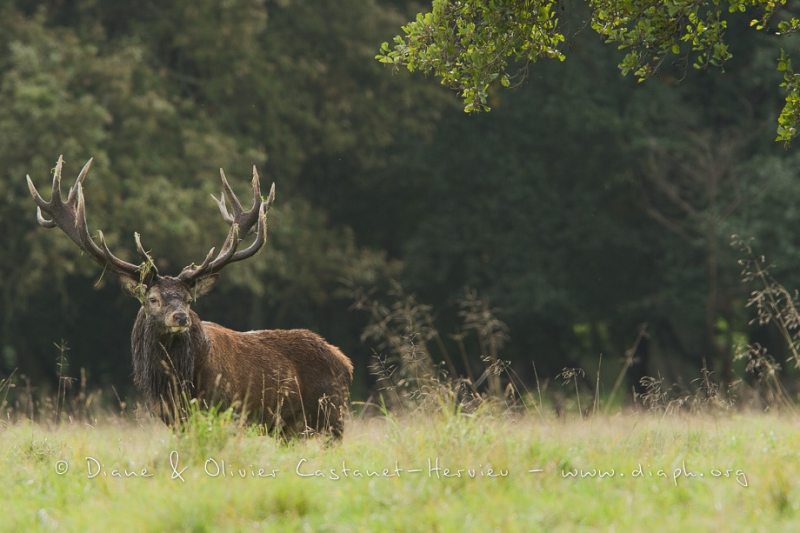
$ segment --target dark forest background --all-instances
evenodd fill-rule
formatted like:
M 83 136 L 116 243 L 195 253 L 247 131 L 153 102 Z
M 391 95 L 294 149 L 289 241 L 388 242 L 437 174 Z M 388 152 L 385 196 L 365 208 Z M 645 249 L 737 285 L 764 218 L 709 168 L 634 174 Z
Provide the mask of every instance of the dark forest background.
M 354 292 L 371 291 L 380 299 L 393 280 L 431 306 L 441 332 L 457 328 L 459 299 L 471 288 L 492 305 L 509 328 L 502 354 L 525 380 L 533 380 L 532 360 L 541 376 L 555 376 L 564 366 L 594 368 L 600 353 L 612 375 L 646 326 L 629 379 L 658 373 L 679 381 L 693 379 L 704 365 L 726 380 L 740 371 L 736 348 L 757 340 L 780 355 L 780 344 L 771 331 L 753 324 L 731 234 L 742 235 L 774 265 L 773 274 L 789 288 L 800 287 L 800 154 L 774 142 L 776 116 L 782 104 L 776 44 L 763 35 L 731 27 L 729 38 L 734 56 L 723 71 L 698 72 L 677 60 L 645 85 L 621 77 L 616 66 L 621 54 L 592 31 L 577 5 L 563 17 L 568 61 L 532 65 L 524 85 L 492 95 L 491 114 L 465 115 L 458 97 L 432 80 L 393 71 L 374 60 L 380 46 L 422 7 L 413 1 L 183 0 L 175 1 L 13 0 L 0 8 L 0 377 L 16 369 L 42 388 L 55 384 L 59 341 L 68 342 L 71 374 L 84 367 L 92 384 L 130 391 L 129 333 L 138 305 L 59 231 L 39 228 L 25 182 L 27 173 L 44 192 L 59 153 L 65 154 L 65 182 L 70 184 L 89 156 L 96 160 L 85 186 L 90 230 L 103 229 L 115 253 L 134 260 L 133 231 L 139 231 L 162 271 L 174 274 L 223 240 L 227 230 L 209 194 L 218 192 L 217 169 L 221 166 L 244 198 L 252 163 L 262 170 L 262 183 L 277 182 L 277 200 L 269 219 L 269 244 L 256 257 L 226 269 L 215 291 L 194 306 L 202 317 L 238 329 L 309 327 L 343 348 L 357 364 L 354 396 L 363 398 L 372 384 L 366 367 L 377 349 L 360 337 L 369 317 L 353 308 Z

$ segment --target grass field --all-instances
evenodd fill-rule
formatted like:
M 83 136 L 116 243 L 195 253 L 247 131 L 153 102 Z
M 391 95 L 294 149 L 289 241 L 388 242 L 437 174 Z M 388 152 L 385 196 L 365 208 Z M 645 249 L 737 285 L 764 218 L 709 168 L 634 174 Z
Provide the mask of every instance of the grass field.
M 157 422 L 110 417 L 93 425 L 76 423 L 49 426 L 24 422 L 0 424 L 0 485 L 3 501 L 0 522 L 4 530 L 179 531 L 307 530 L 312 531 L 555 531 L 590 530 L 617 531 L 800 531 L 800 432 L 794 417 L 762 414 L 730 414 L 714 417 L 631 413 L 608 417 L 558 419 L 527 415 L 447 415 L 381 416 L 350 421 L 343 443 L 330 445 L 317 438 L 285 444 L 243 430 L 223 416 L 199 416 L 184 433 L 175 433 Z

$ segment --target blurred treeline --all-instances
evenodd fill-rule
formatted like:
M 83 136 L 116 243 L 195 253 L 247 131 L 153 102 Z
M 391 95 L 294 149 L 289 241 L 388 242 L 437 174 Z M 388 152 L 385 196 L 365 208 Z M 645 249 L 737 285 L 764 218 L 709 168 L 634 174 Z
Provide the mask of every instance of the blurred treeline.
M 752 340 L 776 346 L 769 331 L 752 326 L 730 234 L 754 238 L 754 248 L 776 265 L 773 273 L 789 287 L 800 286 L 800 241 L 794 236 L 800 224 L 800 154 L 772 142 L 781 97 L 774 44 L 754 32 L 730 34 L 734 57 L 724 72 L 697 72 L 678 60 L 644 86 L 619 77 L 619 52 L 603 44 L 579 12 L 565 19 L 567 62 L 530 65 L 527 84 L 495 95 L 491 114 L 466 116 L 457 97 L 428 80 L 390 71 L 373 60 L 380 43 L 394 36 L 421 5 L 397 0 L 179 0 L 175 1 L 9 0 L 0 6 L 0 272 L 2 288 L 0 376 L 16 368 L 41 385 L 53 381 L 58 341 L 68 341 L 71 371 L 85 366 L 93 383 L 130 387 L 129 332 L 138 306 L 57 230 L 40 229 L 24 180 L 28 172 L 44 193 L 58 154 L 65 155 L 65 183 L 70 184 L 87 158 L 96 159 L 86 185 L 90 229 L 103 229 L 116 253 L 134 260 L 133 231 L 139 231 L 162 271 L 174 274 L 223 240 L 226 230 L 208 193 L 218 193 L 217 168 L 222 167 L 244 196 L 252 163 L 262 170 L 264 186 L 275 180 L 278 193 L 267 247 L 255 258 L 228 268 L 216 290 L 195 306 L 202 317 L 237 329 L 307 327 L 343 347 L 358 365 L 356 396 L 364 396 L 372 347 L 360 339 L 367 317 L 352 309 L 354 287 L 381 292 L 393 278 L 432 307 L 442 332 L 456 328 L 458 301 L 469 287 L 490 302 L 508 325 L 510 339 L 500 355 L 530 380 L 533 360 L 540 375 L 552 376 L 565 366 L 594 367 L 600 353 L 611 372 L 647 324 L 631 377 L 657 373 L 691 379 L 705 363 L 725 377 L 737 344 Z

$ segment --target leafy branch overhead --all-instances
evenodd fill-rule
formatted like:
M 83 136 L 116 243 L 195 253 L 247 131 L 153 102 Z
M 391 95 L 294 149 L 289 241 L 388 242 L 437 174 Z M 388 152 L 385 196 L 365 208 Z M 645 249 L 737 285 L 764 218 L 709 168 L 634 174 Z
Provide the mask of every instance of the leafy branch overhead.
M 565 56 L 560 47 L 566 38 L 558 28 L 560 4 L 553 0 L 433 0 L 430 12 L 418 14 L 414 20 L 402 26 L 402 34 L 382 44 L 376 59 L 380 62 L 436 76 L 442 84 L 458 91 L 464 102 L 466 112 L 489 111 L 488 92 L 494 86 L 508 87 L 523 80 L 529 65 L 542 58 L 564 60 Z M 791 14 L 788 0 L 587 0 L 591 13 L 591 27 L 609 43 L 613 43 L 625 53 L 618 66 L 624 75 L 633 75 L 640 83 L 654 75 L 665 61 L 674 56 L 690 61 L 694 68 L 722 67 L 732 56 L 725 33 L 734 17 L 746 14 L 751 28 L 779 36 L 795 33 L 800 29 L 800 19 Z M 788 142 L 797 136 L 800 119 L 800 76 L 793 71 L 789 57 L 782 50 L 777 69 L 785 76 L 781 85 L 785 95 L 785 103 L 778 120 L 777 141 Z

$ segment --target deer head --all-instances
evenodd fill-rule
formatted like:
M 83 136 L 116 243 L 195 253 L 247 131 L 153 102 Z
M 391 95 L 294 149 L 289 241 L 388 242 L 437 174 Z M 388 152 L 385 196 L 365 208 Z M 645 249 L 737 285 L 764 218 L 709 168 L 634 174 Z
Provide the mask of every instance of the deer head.
M 231 226 L 218 254 L 213 246 L 199 265 L 193 264 L 184 267 L 177 276 L 161 276 L 152 257 L 144 248 L 138 233 L 134 233 L 136 248 L 143 261 L 139 264 L 130 263 L 115 256 L 110 250 L 101 231 L 96 232 L 99 245 L 91 236 L 87 226 L 83 184 L 93 161 L 87 161 L 64 200 L 61 189 L 63 157 L 59 156 L 54 172 L 51 199 L 47 201 L 39 194 L 30 177 L 26 176 L 30 192 L 37 206 L 37 222 L 45 228 L 58 227 L 82 250 L 99 264 L 116 274 L 125 290 L 140 301 L 144 313 L 152 324 L 167 333 L 185 333 L 192 325 L 191 304 L 195 298 L 209 292 L 220 272 L 228 264 L 246 259 L 256 254 L 266 241 L 266 215 L 275 199 L 275 187 L 273 183 L 267 198 L 262 199 L 258 174 L 254 165 L 252 178 L 253 204 L 246 211 L 230 186 L 221 168 L 222 191 L 218 199 L 213 196 L 224 219 Z M 244 249 L 237 249 L 243 238 L 254 231 L 256 236 L 252 243 Z

